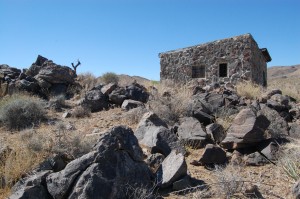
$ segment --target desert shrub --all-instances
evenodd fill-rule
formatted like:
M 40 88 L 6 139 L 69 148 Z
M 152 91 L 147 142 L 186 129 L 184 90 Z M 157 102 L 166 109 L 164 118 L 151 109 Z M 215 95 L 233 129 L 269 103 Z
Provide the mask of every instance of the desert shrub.
M 98 82 L 98 79 L 91 73 L 81 73 L 83 74 L 79 74 L 77 77 L 79 83 L 83 88 L 85 90 L 89 90 L 96 86 Z
M 127 184 L 122 188 L 126 190 L 125 191 L 126 198 L 139 199 L 152 199 L 161 198 L 157 192 L 157 184 L 156 184 L 151 187 L 143 185 L 137 184 L 133 185 L 129 184 Z
M 1 123 L 9 129 L 11 130 L 14 129 L 20 130 L 25 128 L 34 126 L 38 124 L 45 118 L 46 114 L 45 110 L 44 112 L 44 107 L 45 107 L 43 102 L 37 98 L 25 95 L 18 94 L 7 98 L 3 99 L 0 104 L 0 119 Z
M 283 170 L 286 175 L 295 181 L 299 180 L 300 178 L 300 150 L 299 141 L 296 141 L 296 140 L 292 142 L 285 145 L 282 150 L 280 156 L 279 160 L 279 164 Z
M 111 83 L 115 83 L 117 84 L 119 80 L 119 78 L 117 74 L 112 72 L 107 72 L 105 73 L 100 77 L 102 81 L 106 84 Z
M 244 82 L 239 82 L 236 86 L 237 93 L 239 96 L 243 96 L 249 99 L 256 99 L 260 97 L 264 91 L 263 87 L 260 86 L 250 81 L 242 81 Z
M 61 122 L 60 122 L 56 125 L 55 136 L 53 143 L 54 143 L 52 147 L 51 151 L 55 153 L 62 153 L 67 154 L 75 159 L 79 157 L 84 154 L 89 152 L 96 141 L 95 139 L 90 139 L 79 132 L 75 131 L 68 131 L 65 124 Z
M 91 113 L 91 111 L 88 107 L 78 106 L 74 108 L 71 114 L 73 116 L 71 117 L 79 118 L 90 117 Z
M 190 96 L 192 96 L 192 91 L 184 85 L 176 85 L 172 87 L 170 87 L 167 85 L 161 84 L 157 86 L 157 91 L 153 92 L 150 92 L 151 95 L 147 105 L 148 105 L 149 109 L 155 113 L 162 119 L 166 122 L 171 125 L 179 121 L 179 117 L 180 118 L 187 115 L 188 109 L 188 103 L 190 99 Z
M 243 179 L 240 173 L 241 173 L 241 166 L 227 165 L 226 167 L 220 166 L 216 166 L 214 173 L 215 176 L 217 181 L 215 187 L 217 197 L 218 196 L 222 196 L 226 198 L 231 198 L 237 193 L 241 192 L 241 190 L 243 186 Z

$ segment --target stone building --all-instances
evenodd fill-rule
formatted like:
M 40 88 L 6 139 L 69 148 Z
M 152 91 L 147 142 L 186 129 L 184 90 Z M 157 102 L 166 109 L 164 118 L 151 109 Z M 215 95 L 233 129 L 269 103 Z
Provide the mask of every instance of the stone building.
M 267 85 L 267 62 L 271 62 L 271 58 L 266 48 L 259 48 L 256 42 L 250 33 L 238 36 L 189 47 L 170 51 L 159 54 L 160 59 L 161 71 L 160 76 L 161 80 L 173 80 L 176 82 L 180 82 L 185 83 L 194 80 L 205 85 L 213 83 L 227 83 L 229 82 L 233 84 L 242 79 L 251 80 L 255 83 L 265 86 Z

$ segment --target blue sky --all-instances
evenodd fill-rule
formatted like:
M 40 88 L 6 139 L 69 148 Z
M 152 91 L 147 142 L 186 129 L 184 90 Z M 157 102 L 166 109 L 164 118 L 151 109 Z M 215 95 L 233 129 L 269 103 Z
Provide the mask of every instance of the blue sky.
M 300 64 L 300 0 L 254 0 L 250 1 L 242 0 L 0 0 L 0 63 L 20 68 L 28 68 L 35 60 L 39 53 L 59 64 L 69 66 L 79 58 L 82 64 L 78 69 L 78 73 L 90 72 L 97 76 L 107 72 L 142 76 L 154 80 L 159 80 L 160 67 L 158 53 L 171 50 L 247 33 L 251 33 L 260 47 L 267 47 L 273 59 L 267 66 Z

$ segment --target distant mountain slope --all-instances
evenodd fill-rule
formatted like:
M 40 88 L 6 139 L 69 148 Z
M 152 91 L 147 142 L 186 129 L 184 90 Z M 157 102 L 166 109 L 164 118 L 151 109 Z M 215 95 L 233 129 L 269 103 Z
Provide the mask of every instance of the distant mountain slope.
M 152 81 L 143 77 L 137 76 L 131 76 L 123 74 L 119 74 L 121 75 L 118 75 L 119 79 L 119 85 L 124 86 L 135 81 L 140 84 L 145 85 L 147 85 L 148 82 L 150 82 Z
M 296 65 L 288 66 L 273 66 L 268 68 L 268 79 L 280 78 L 295 77 L 299 77 L 300 79 L 300 64 Z

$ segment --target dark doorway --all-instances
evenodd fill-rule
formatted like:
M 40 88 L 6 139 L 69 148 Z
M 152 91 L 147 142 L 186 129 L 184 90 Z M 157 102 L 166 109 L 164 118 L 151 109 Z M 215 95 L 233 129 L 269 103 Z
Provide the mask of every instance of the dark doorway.
M 227 70 L 228 72 L 227 63 L 221 63 L 223 64 L 219 64 L 219 77 L 228 77 L 228 73 Z

